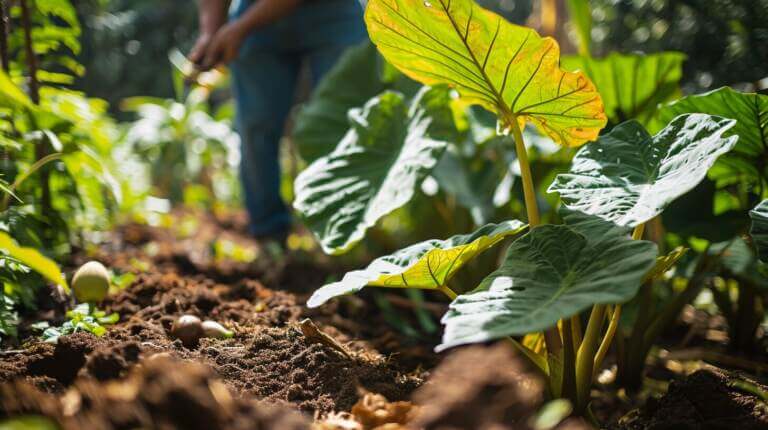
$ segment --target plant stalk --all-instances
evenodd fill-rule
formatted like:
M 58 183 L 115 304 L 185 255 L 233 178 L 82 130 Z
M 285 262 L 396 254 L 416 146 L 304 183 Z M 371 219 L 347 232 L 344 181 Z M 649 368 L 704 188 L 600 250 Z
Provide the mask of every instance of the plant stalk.
M 512 130 L 515 143 L 515 147 L 520 166 L 523 185 L 525 205 L 530 228 L 536 227 L 541 223 L 533 180 L 522 133 L 516 117 L 513 115 L 506 125 Z
M 611 316 L 607 330 L 599 347 L 594 359 L 593 372 L 593 378 L 597 372 L 601 367 L 604 359 L 609 349 L 617 331 L 620 319 L 622 307 L 621 305 L 616 305 Z
M 582 343 L 576 355 L 576 412 L 580 414 L 585 410 L 589 400 L 589 396 L 592 383 L 594 359 L 600 340 L 600 336 L 607 306 L 601 304 L 593 307 Z
M 505 119 L 507 127 L 511 129 L 514 138 L 516 153 L 520 165 L 526 211 L 530 229 L 540 225 L 541 221 L 536 198 L 536 194 L 523 136 L 516 115 L 510 115 Z M 544 334 L 548 353 L 557 356 L 561 356 L 563 347 L 561 336 L 556 326 L 545 331 Z

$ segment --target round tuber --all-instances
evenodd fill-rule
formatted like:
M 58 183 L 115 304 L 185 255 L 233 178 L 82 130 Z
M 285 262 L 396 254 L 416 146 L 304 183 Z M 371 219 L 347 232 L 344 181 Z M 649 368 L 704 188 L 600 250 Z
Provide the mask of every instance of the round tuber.
M 104 265 L 96 261 L 90 261 L 80 267 L 75 274 L 72 281 L 72 287 L 75 296 L 79 302 L 90 303 L 97 303 L 103 300 L 106 296 L 108 292 L 110 284 L 110 276 Z
M 204 337 L 214 338 L 219 339 L 225 339 L 233 337 L 233 332 L 227 329 L 220 324 L 214 321 L 207 320 L 202 323 L 202 328 Z
M 175 338 L 180 339 L 185 346 L 189 347 L 194 346 L 203 335 L 203 330 L 200 318 L 193 315 L 181 315 L 173 324 L 171 330 L 171 335 Z

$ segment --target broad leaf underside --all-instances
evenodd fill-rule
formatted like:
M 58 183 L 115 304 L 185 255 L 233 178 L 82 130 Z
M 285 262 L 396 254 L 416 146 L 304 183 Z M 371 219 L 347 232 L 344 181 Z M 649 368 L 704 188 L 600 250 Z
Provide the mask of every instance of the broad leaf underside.
M 366 12 L 366 20 L 371 38 L 385 58 L 411 78 L 426 84 L 447 84 L 457 89 L 464 99 L 480 105 L 507 120 L 516 115 L 521 125 L 530 120 L 546 134 L 562 145 L 577 146 L 596 138 L 606 121 L 600 96 L 591 82 L 583 73 L 564 72 L 559 66 L 559 47 L 553 39 L 540 37 L 534 30 L 511 24 L 498 15 L 476 5 L 473 0 L 370 0 Z
M 386 92 L 368 102 L 365 107 L 350 112 L 351 128 L 332 153 L 315 161 L 296 178 L 296 196 L 294 206 L 304 218 L 308 226 L 319 238 L 324 251 L 331 253 L 343 252 L 364 237 L 366 230 L 375 224 L 377 220 L 408 202 L 418 187 L 437 162 L 447 143 L 431 136 L 444 133 L 444 128 L 428 115 L 426 109 L 437 97 L 447 97 L 447 88 L 426 88 L 416 98 L 409 109 L 402 94 Z
M 620 225 L 632 227 L 647 221 L 661 213 L 667 205 L 696 186 L 706 175 L 718 157 L 734 147 L 737 137 L 723 137 L 724 133 L 735 125 L 733 120 L 701 114 L 680 115 L 655 136 L 651 137 L 639 123 L 632 121 L 621 124 L 595 142 L 583 147 L 574 158 L 570 173 L 558 175 L 548 191 L 560 194 L 565 205 L 574 210 L 597 216 Z

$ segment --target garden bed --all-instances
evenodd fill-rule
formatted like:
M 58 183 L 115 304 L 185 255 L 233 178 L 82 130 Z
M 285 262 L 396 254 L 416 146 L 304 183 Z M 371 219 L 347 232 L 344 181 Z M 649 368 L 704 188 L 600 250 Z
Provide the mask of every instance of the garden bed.
M 406 338 L 385 324 L 378 309 L 364 299 L 350 297 L 311 311 L 302 305 L 310 292 L 335 270 L 321 265 L 309 265 L 289 257 L 282 264 L 264 254 L 251 264 L 215 260 L 205 250 L 212 239 L 224 237 L 245 247 L 257 245 L 242 234 L 241 223 L 202 218 L 202 227 L 183 239 L 173 230 L 134 224 L 118 229 L 95 257 L 118 272 L 137 273 L 132 282 L 103 303 L 104 310 L 119 313 L 121 319 L 101 337 L 82 332 L 60 338 L 55 345 L 27 337 L 22 345 L 3 350 L 0 377 L 0 417 L 47 415 L 65 428 L 138 428 L 154 425 L 162 428 L 307 428 L 312 420 L 324 420 L 323 426 L 359 425 L 351 428 L 374 428 L 388 422 L 392 426 L 408 422 L 417 428 L 518 428 L 509 425 L 532 423 L 543 401 L 544 383 L 503 343 L 492 347 L 461 348 L 440 356 L 432 352 L 433 343 Z M 655 401 L 635 412 L 633 418 L 618 421 L 615 419 L 630 411 L 632 403 L 597 403 L 595 414 L 615 421 L 616 428 L 659 428 L 671 412 L 689 407 L 715 410 L 718 396 L 680 406 L 689 388 L 701 382 L 700 373 L 691 382 L 673 383 L 674 389 L 660 401 Z M 768 421 L 755 396 L 729 383 L 723 374 L 705 381 L 709 393 L 717 386 L 727 403 L 736 402 L 741 409 L 726 417 L 729 421 L 701 421 L 740 423 L 751 429 Z M 179 315 L 190 314 L 220 322 L 235 333 L 225 340 L 203 338 L 190 348 L 170 336 L 171 325 Z M 39 315 L 29 316 L 30 323 L 42 317 L 61 320 L 61 306 L 49 303 Z M 301 322 L 308 318 L 336 344 L 304 332 Z M 586 428 L 585 422 L 562 423 L 562 428 Z M 690 425 L 691 412 L 673 414 Z

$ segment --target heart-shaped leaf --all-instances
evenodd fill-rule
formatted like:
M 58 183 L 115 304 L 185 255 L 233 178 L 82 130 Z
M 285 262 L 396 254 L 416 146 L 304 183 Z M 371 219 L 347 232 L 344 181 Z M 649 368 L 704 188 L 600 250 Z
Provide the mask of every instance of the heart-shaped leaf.
M 732 120 L 703 114 L 691 114 L 678 116 L 665 128 L 653 137 L 636 121 L 622 123 L 597 141 L 582 148 L 574 157 L 570 173 L 558 175 L 548 191 L 559 193 L 565 205 L 574 210 L 597 216 L 623 226 L 635 226 L 645 222 L 661 213 L 668 204 L 693 188 L 702 180 L 717 158 L 731 149 L 738 139 L 734 136 L 726 138 L 722 135 L 736 123 Z
M 674 99 L 679 93 L 679 82 L 682 76 L 682 65 L 686 55 L 676 52 L 663 52 L 649 55 L 635 54 L 628 55 L 613 53 L 599 60 L 590 57 L 574 56 L 564 57 L 562 63 L 567 70 L 582 70 L 594 83 L 601 95 L 607 116 L 613 125 L 631 119 L 637 120 L 646 126 L 656 111 L 657 105 Z
M 754 244 L 757 249 L 759 259 L 764 262 L 768 263 L 768 199 L 763 201 L 750 211 L 750 216 L 752 220 L 752 225 L 750 231 Z
M 522 125 L 527 121 L 534 123 L 540 130 L 562 145 L 577 146 L 596 138 L 606 119 L 600 97 L 591 81 L 582 73 L 567 72 L 559 68 L 559 47 L 554 39 L 540 37 L 534 30 L 509 23 L 497 14 L 477 6 L 473 0 L 369 0 L 365 17 L 371 39 L 386 59 L 408 76 L 425 84 L 447 84 L 457 89 L 463 98 L 496 113 L 506 122 L 517 120 Z
M 347 114 L 350 109 L 361 107 L 369 100 L 387 89 L 396 90 L 412 95 L 416 93 L 418 84 L 402 76 L 389 82 L 382 77 L 385 63 L 369 40 L 362 43 L 347 50 L 318 84 L 310 99 L 298 112 L 292 132 L 292 137 L 303 159 L 309 163 L 322 156 L 326 155 L 332 151 L 350 128 Z
M 739 137 L 738 142 L 733 150 L 719 161 L 716 167 L 710 175 L 718 182 L 722 181 L 730 182 L 739 177 L 745 177 L 751 180 L 759 179 L 765 174 L 759 170 L 757 159 L 768 149 L 768 96 L 751 93 L 742 93 L 727 87 L 723 87 L 704 94 L 687 96 L 662 108 L 658 113 L 659 123 L 662 124 L 681 114 L 699 112 L 738 120 L 736 124 L 725 136 L 735 135 Z
M 443 341 L 438 350 L 462 344 L 486 341 L 512 335 L 521 335 L 546 329 L 555 325 L 558 320 L 577 314 L 595 304 L 623 303 L 635 295 L 644 276 L 654 265 L 657 251 L 654 243 L 633 239 L 625 235 L 606 235 L 600 240 L 592 242 L 567 225 L 543 225 L 533 229 L 511 245 L 500 268 L 486 278 L 474 292 L 459 296 L 451 305 L 442 321 L 445 325 Z
M 365 231 L 379 219 L 408 202 L 439 159 L 446 145 L 446 141 L 435 139 L 436 135 L 445 137 L 447 126 L 437 119 L 443 116 L 430 110 L 447 106 L 450 96 L 448 87 L 426 88 L 415 99 L 409 108 L 401 94 L 388 91 L 369 101 L 363 108 L 350 111 L 351 128 L 333 152 L 316 160 L 298 176 L 295 182 L 296 197 L 294 206 L 318 238 L 325 253 L 340 254 L 364 237 Z
M 393 254 L 376 259 L 365 269 L 347 273 L 341 281 L 326 285 L 316 291 L 306 304 L 310 307 L 316 307 L 335 297 L 356 292 L 367 286 L 402 288 L 436 289 L 446 286 L 448 282 L 463 265 L 484 251 L 494 246 L 507 237 L 521 232 L 527 226 L 516 219 L 498 224 L 487 224 L 471 234 L 454 236 L 445 240 L 430 240 L 418 243 L 398 251 Z

